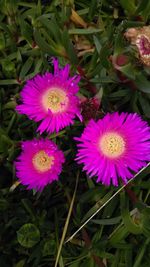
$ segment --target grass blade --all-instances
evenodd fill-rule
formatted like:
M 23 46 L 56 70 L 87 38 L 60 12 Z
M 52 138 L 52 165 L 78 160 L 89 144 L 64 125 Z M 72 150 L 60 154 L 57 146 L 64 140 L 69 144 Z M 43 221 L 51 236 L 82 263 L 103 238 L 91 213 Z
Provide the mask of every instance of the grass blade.
M 76 183 L 73 195 L 70 206 L 69 210 L 65 224 L 62 235 L 59 247 L 58 246 L 58 250 L 55 263 L 55 267 L 57 267 L 57 266 L 61 252 L 64 241 L 66 234 L 69 223 L 70 218 L 72 211 L 75 198 L 78 184 L 79 176 L 79 171 L 77 175 Z

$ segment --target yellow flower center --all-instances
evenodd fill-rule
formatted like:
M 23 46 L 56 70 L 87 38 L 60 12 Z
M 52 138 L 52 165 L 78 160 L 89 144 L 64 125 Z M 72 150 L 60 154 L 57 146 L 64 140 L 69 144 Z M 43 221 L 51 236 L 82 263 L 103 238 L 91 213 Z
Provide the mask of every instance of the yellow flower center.
M 103 135 L 100 139 L 99 145 L 101 150 L 104 155 L 110 158 L 116 158 L 123 154 L 123 153 L 125 150 L 125 139 L 124 141 L 123 137 L 116 133 L 112 132 L 111 132 Z
M 42 99 L 42 102 L 44 107 L 46 111 L 49 109 L 50 109 L 52 113 L 62 112 L 65 111 L 68 104 L 68 98 L 65 92 L 61 89 L 57 88 L 53 88 L 53 89 L 47 91 L 44 95 Z
M 33 165 L 37 171 L 41 172 L 45 172 L 51 169 L 51 165 L 52 166 L 54 162 L 54 158 L 53 156 L 49 156 L 44 150 L 40 150 L 42 151 L 37 152 L 34 156 L 32 160 Z

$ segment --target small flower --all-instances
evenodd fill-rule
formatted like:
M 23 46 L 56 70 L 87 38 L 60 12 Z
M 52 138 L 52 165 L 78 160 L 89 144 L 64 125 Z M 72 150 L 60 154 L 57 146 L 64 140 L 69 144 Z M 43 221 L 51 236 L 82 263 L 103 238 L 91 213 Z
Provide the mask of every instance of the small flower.
M 15 163 L 16 170 L 16 174 L 22 184 L 28 186 L 28 189 L 32 189 L 41 190 L 48 184 L 52 183 L 53 181 L 58 180 L 58 177 L 61 172 L 62 168 L 62 164 L 63 164 L 65 160 L 64 157 L 63 152 L 58 149 L 56 145 L 56 144 L 49 140 L 45 140 L 43 139 L 37 140 L 35 139 L 31 141 L 26 141 L 22 142 L 22 152 Z
M 88 121 L 93 118 L 93 119 L 96 118 L 101 103 L 100 99 L 99 99 L 95 97 L 88 99 L 86 98 L 82 100 L 81 101 L 81 105 L 80 103 L 81 109 L 81 113 L 83 117 L 83 121 L 87 122 Z
M 139 48 L 139 53 L 140 51 L 141 56 L 148 58 L 150 57 L 150 42 L 149 38 L 146 37 L 148 36 L 142 35 L 138 35 L 136 42 L 137 47 Z
M 116 70 L 120 70 L 122 66 L 123 66 L 129 63 L 129 60 L 127 56 L 123 54 L 119 54 L 121 55 L 111 55 L 110 57 L 110 61 L 111 61 L 113 66 Z
M 125 37 L 130 41 L 132 45 L 136 45 L 137 48 L 139 53 L 140 59 L 142 63 L 148 66 L 150 66 L 150 26 L 143 26 L 145 27 L 137 28 L 132 28 L 128 29 L 126 33 L 125 32 Z
M 101 182 L 106 185 L 110 185 L 112 181 L 113 186 L 118 186 L 118 181 L 120 177 L 126 184 L 128 178 L 129 179 L 133 176 L 133 172 L 137 172 L 141 168 L 146 165 L 150 158 L 150 128 L 144 120 L 143 122 L 139 115 L 135 113 L 131 114 L 125 113 L 120 114 L 116 112 L 112 114 L 107 113 L 104 118 L 97 121 L 91 120 L 84 130 L 83 134 L 78 138 L 74 138 L 81 143 L 78 144 L 78 151 L 76 160 L 80 163 L 84 163 L 84 169 L 90 177 L 97 176 L 97 182 Z
M 76 94 L 79 90 L 78 84 L 80 77 L 76 76 L 69 78 L 69 72 L 70 68 L 67 64 L 63 69 L 59 70 L 58 61 L 59 60 L 53 59 L 54 69 L 54 74 L 50 73 L 46 73 L 43 75 L 38 75 L 33 78 L 27 82 L 22 91 L 21 96 L 23 103 L 17 106 L 16 109 L 20 114 L 25 114 L 31 119 L 37 122 L 42 121 L 38 129 L 41 135 L 45 131 L 51 133 L 55 131 L 57 132 L 67 126 L 73 124 L 73 120 L 77 114 L 80 120 L 82 120 L 82 117 L 80 113 L 79 100 Z

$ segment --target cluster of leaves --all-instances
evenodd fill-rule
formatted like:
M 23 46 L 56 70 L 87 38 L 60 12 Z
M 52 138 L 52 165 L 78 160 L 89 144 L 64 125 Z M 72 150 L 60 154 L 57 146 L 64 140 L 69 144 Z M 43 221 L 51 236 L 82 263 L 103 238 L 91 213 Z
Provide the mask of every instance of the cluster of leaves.
M 96 116 L 100 117 L 103 113 L 110 111 L 123 111 L 136 112 L 142 115 L 144 119 L 149 121 L 150 115 L 150 69 L 139 62 L 137 52 L 123 37 L 127 28 L 148 25 L 150 17 L 150 2 L 146 0 L 93 0 L 89 1 L 83 0 L 24 1 L 14 0 L 0 0 L 0 7 L 0 158 L 0 212 L 1 216 L 0 227 L 0 267 L 41 267 L 54 266 L 58 250 L 59 250 L 58 266 L 79 267 L 92 267 L 96 266 L 107 267 L 149 267 L 150 255 L 150 209 L 148 205 L 150 189 L 149 168 L 138 175 L 131 187 L 115 196 L 71 241 L 60 246 L 61 237 L 63 233 L 69 236 L 118 190 L 112 187 L 107 188 L 88 179 L 84 173 L 78 171 L 78 166 L 74 163 L 75 147 L 73 136 L 80 135 L 83 125 L 78 122 L 62 131 L 58 135 L 54 134 L 48 137 L 54 140 L 65 153 L 67 160 L 59 182 L 46 187 L 42 193 L 28 191 L 16 182 L 15 171 L 12 163 L 20 152 L 20 141 L 31 139 L 35 136 L 37 125 L 23 116 L 16 114 L 15 107 L 19 97 L 19 93 L 26 80 L 30 79 L 38 73 L 43 73 L 48 70 L 52 72 L 51 56 L 58 57 L 61 65 L 69 61 L 73 73 L 78 71 L 81 76 L 80 93 L 89 99 L 100 90 L 103 92 L 100 109 Z M 75 193 L 75 198 L 70 223 L 65 224 L 76 182 L 79 175 L 78 187 Z M 121 61 L 125 57 L 127 61 Z

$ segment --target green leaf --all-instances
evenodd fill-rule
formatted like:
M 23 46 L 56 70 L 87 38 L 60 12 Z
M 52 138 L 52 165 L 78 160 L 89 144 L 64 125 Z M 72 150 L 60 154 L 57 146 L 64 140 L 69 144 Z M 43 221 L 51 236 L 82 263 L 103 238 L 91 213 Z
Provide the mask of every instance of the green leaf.
M 142 214 L 142 218 L 143 232 L 146 237 L 149 236 L 150 236 L 150 223 L 149 225 L 150 217 L 150 206 L 145 206 L 144 203 L 140 203 L 144 206 L 141 212 Z
M 0 85 L 5 85 L 18 84 L 18 81 L 15 79 L 7 79 L 5 80 L 0 80 Z
M 1 61 L 2 69 L 3 72 L 7 78 L 10 78 L 14 76 L 15 74 L 15 66 L 14 62 L 10 60 L 7 58 L 8 59 L 3 59 L 5 60 Z
M 62 42 L 61 35 L 60 26 L 59 28 L 58 24 L 55 19 L 51 20 L 53 19 L 50 20 L 43 15 L 44 16 L 39 17 L 38 19 L 41 23 L 48 31 L 49 35 L 53 37 L 57 43 L 61 43 Z
M 77 261 L 77 262 L 71 264 L 67 267 L 80 267 L 80 261 Z
M 69 29 L 68 33 L 71 34 L 75 34 L 80 35 L 81 34 L 82 35 L 93 34 L 103 31 L 100 29 L 94 28 L 90 28 L 84 29 L 77 28 L 73 29 Z
M 94 35 L 93 37 L 94 43 L 98 53 L 99 54 L 102 47 L 102 46 L 99 39 Z
M 145 0 L 141 0 L 143 1 L 139 2 L 139 6 L 138 4 L 136 11 L 136 14 L 138 14 L 144 10 L 147 9 L 148 4 L 149 6 L 149 1 Z
M 125 20 L 120 24 L 120 26 L 122 30 L 122 31 L 128 28 L 135 27 L 141 27 L 145 25 L 144 22 L 139 21 L 135 21 Z
M 22 35 L 29 44 L 32 45 L 33 41 L 33 36 L 32 38 L 33 34 L 33 29 L 30 24 L 25 21 L 20 14 L 19 19 L 19 20 L 21 31 L 21 33 Z
M 23 247 L 30 248 L 32 247 L 40 241 L 40 234 L 39 230 L 34 224 L 28 223 L 29 224 L 24 224 L 17 232 L 17 237 L 18 241 Z
M 112 267 L 117 267 L 119 262 L 119 258 L 120 254 L 119 255 L 119 251 L 118 249 L 115 255 L 114 260 L 111 266 Z
M 17 115 L 15 112 L 12 116 L 10 121 L 9 122 L 9 123 L 7 127 L 7 131 L 6 129 L 7 135 L 11 129 L 12 129 L 14 124 L 16 120 Z
M 111 245 L 115 245 L 122 241 L 123 240 L 129 235 L 129 231 L 128 230 L 124 225 L 120 224 L 111 234 L 109 238 L 109 242 Z
M 16 263 L 14 267 L 24 267 L 25 264 L 25 260 L 20 260 L 17 264 Z
M 141 14 L 145 19 L 145 21 L 148 17 L 150 13 L 150 1 L 144 0 L 142 0 L 137 7 L 136 12 L 137 15 Z
M 114 79 L 109 76 L 103 76 L 105 77 L 100 76 L 102 77 L 93 78 L 89 80 L 93 83 L 98 83 L 102 84 L 105 83 L 103 84 L 112 83 L 117 83 L 115 82 L 117 81 L 113 80 Z
M 133 255 L 132 256 L 133 252 L 132 246 L 129 245 L 129 249 L 126 249 L 125 254 L 125 259 L 126 265 L 124 266 L 128 267 L 132 267 L 133 265 L 133 259 L 132 261 Z
M 109 97 L 112 98 L 117 98 L 124 97 L 129 94 L 131 90 L 127 90 L 123 89 L 125 90 L 118 90 L 115 92 L 109 94 Z
M 150 93 L 150 81 L 147 80 L 144 75 L 140 74 L 138 76 L 137 74 L 135 81 L 134 82 L 139 90 L 146 93 Z
M 43 255 L 44 257 L 48 255 L 54 255 L 56 251 L 56 244 L 55 240 L 54 240 L 50 238 L 50 240 L 45 242 L 43 250 Z
M 78 63 L 78 58 L 77 58 L 75 50 L 71 41 L 68 34 L 68 30 L 65 29 L 62 34 L 63 44 L 64 45 L 66 52 L 67 50 L 67 54 L 69 57 L 71 62 L 75 65 L 79 64 Z
M 11 16 L 15 14 L 17 10 L 17 0 L 8 0 L 6 1 L 5 2 L 6 6 L 5 6 L 9 16 L 10 14 Z
M 112 196 L 112 192 L 111 191 L 107 193 L 103 198 L 99 199 L 99 201 L 97 201 L 95 205 L 90 209 L 89 210 L 84 216 L 81 222 L 83 223 L 83 222 L 87 220 L 87 218 L 88 218 L 101 206 Z
M 133 80 L 135 80 L 136 74 L 136 73 L 132 65 L 131 64 L 130 62 L 129 64 L 125 65 L 122 67 L 121 66 L 119 70 L 129 78 Z
M 142 111 L 143 109 L 144 115 L 148 118 L 150 118 L 150 102 L 147 98 L 146 100 L 146 95 L 145 97 L 141 95 L 141 92 L 138 98 L 139 102 L 141 105 Z
M 23 80 L 30 69 L 34 61 L 35 60 L 31 57 L 29 57 L 25 62 L 21 69 L 19 77 L 20 80 Z
M 93 223 L 101 225 L 113 225 L 118 224 L 121 220 L 121 216 L 118 216 L 118 217 L 107 219 L 102 219 L 92 220 Z
M 125 46 L 125 42 L 123 36 L 123 34 L 121 30 L 119 30 L 115 37 L 114 51 L 114 55 L 116 56 L 123 53 Z
M 90 19 L 91 21 L 95 13 L 95 9 L 97 8 L 98 2 L 97 0 L 94 0 L 90 1 L 90 8 L 89 9 L 88 16 Z
M 134 264 L 133 267 L 141 267 L 141 262 L 143 258 L 145 251 L 147 247 L 150 242 L 150 238 L 147 238 L 144 243 L 144 245 L 143 243 L 137 254 L 137 256 Z
M 109 57 L 111 52 L 107 44 L 106 44 L 101 48 L 100 52 L 100 56 L 99 54 L 100 58 L 100 61 L 103 67 L 105 67 L 107 70 L 110 66 Z
M 121 211 L 122 217 L 124 224 L 127 228 L 127 229 L 130 233 L 137 234 L 141 234 L 143 232 L 142 229 L 142 225 L 140 224 L 136 224 L 133 220 L 133 219 L 130 214 L 129 209 L 129 202 L 128 198 L 125 198 L 125 192 L 123 192 L 120 194 L 121 202 Z M 138 210 L 137 211 L 138 213 Z
M 120 3 L 123 8 L 124 9 L 126 9 L 124 10 L 130 14 L 134 14 L 136 9 L 135 0 L 119 0 Z
M 36 6 L 36 3 L 31 3 L 23 1 L 17 1 L 19 2 L 18 5 L 26 7 L 31 7 L 31 8 Z
M 56 51 L 51 45 L 50 47 L 50 43 L 49 45 L 42 36 L 39 30 L 35 29 L 34 31 L 34 35 L 35 41 L 41 50 L 49 54 L 56 55 L 57 55 Z

